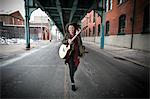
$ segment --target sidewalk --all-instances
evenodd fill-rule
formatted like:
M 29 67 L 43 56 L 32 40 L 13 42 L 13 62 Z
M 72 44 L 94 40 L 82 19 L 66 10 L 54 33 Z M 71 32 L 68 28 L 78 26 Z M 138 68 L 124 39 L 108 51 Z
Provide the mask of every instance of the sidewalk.
M 132 49 L 119 47 L 107 45 L 105 45 L 103 51 L 105 51 L 105 52 L 110 54 L 115 58 L 126 60 L 139 65 L 141 66 L 150 67 L 150 52 L 141 51 Z M 90 45 L 97 47 L 98 49 L 100 45 L 92 42 L 83 42 L 86 44 L 92 44 Z M 100 48 L 99 52 L 101 50 Z
M 22 53 L 26 53 L 24 52 L 29 51 L 35 48 L 37 48 L 41 46 L 46 45 L 50 43 L 49 41 L 36 41 L 30 44 L 30 50 L 26 50 L 26 45 L 22 43 L 23 44 L 9 44 L 11 45 L 5 44 L 6 45 L 2 44 L 4 45 L 0 44 L 0 60 L 3 61 L 1 60 L 5 59 L 3 60 L 8 59 L 12 57 L 13 57 Z

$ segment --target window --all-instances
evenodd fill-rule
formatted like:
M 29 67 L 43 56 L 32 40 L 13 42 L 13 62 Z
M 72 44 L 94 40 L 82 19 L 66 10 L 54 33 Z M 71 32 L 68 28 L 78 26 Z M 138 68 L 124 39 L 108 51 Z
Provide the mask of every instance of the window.
M 150 15 L 149 17 L 149 8 L 148 4 L 145 8 L 144 12 L 144 16 L 143 19 L 144 17 L 143 22 L 143 33 L 150 33 L 150 27 L 149 29 L 150 24 L 149 19 Z
M 91 14 L 89 17 L 89 23 L 91 23 Z
M 109 4 L 108 6 L 108 0 L 106 0 L 106 12 L 108 12 L 108 8 Z
M 0 26 L 3 26 L 3 22 L 0 22 Z
M 91 29 L 89 27 L 89 37 L 91 34 Z
M 34 33 L 36 33 L 36 28 L 34 28 Z
M 118 4 L 121 4 L 127 1 L 128 0 L 118 0 Z
M 86 31 L 86 37 L 87 35 L 87 29 Z
M 106 23 L 106 31 L 105 35 L 108 36 L 109 34 L 109 30 L 110 24 L 108 20 Z
M 98 36 L 100 36 L 101 27 L 99 23 L 98 28 Z
M 83 37 L 84 37 L 85 33 L 85 31 L 80 35 Z
M 88 17 L 86 17 L 86 26 L 88 26 Z
M 112 3 L 113 5 L 112 1 L 113 0 L 110 0 L 110 10 L 112 10 Z
M 95 36 L 95 26 L 93 26 L 93 36 Z
M 107 11 L 112 10 L 112 0 L 106 0 L 106 12 L 109 12 Z
M 94 9 L 93 16 L 93 24 L 95 21 L 95 14 L 96 14 Z
M 125 25 L 126 17 L 125 15 L 121 15 L 119 18 L 119 27 L 118 34 L 125 34 L 125 30 L 124 32 L 125 29 Z
M 44 27 L 42 27 L 42 31 L 44 31 Z

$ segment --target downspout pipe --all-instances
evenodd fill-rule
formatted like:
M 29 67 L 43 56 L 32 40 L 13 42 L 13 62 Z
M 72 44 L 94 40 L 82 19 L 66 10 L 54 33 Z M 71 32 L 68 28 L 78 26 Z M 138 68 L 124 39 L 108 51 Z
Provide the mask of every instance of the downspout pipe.
M 133 8 L 132 12 L 133 10 L 132 15 L 132 31 L 131 40 L 131 44 L 130 49 L 133 49 L 133 40 L 134 32 L 134 28 L 135 16 L 135 12 L 136 0 L 132 0 L 133 4 L 133 6 L 132 10 Z

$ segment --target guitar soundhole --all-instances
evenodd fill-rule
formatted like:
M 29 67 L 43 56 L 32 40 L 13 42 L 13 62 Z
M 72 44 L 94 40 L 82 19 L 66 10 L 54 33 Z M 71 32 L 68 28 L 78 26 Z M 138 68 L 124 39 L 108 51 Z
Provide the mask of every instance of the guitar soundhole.
M 64 47 L 63 49 L 63 53 L 65 51 Z

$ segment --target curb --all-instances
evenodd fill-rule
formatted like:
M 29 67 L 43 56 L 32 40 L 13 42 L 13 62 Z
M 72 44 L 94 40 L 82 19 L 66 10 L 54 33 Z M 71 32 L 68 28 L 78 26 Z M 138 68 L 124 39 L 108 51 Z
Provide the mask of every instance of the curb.
M 127 58 L 118 54 L 117 55 L 113 54 L 108 50 L 104 50 L 106 49 L 102 50 L 106 53 L 107 53 L 111 55 L 115 58 L 128 61 L 140 66 L 150 68 L 148 65 L 142 63 L 132 59 Z M 98 46 L 97 45 L 91 42 L 83 42 L 89 44 L 90 44 L 94 46 Z
M 105 50 L 103 51 L 105 52 L 112 55 L 113 57 L 119 59 L 126 60 L 140 66 L 147 67 L 149 68 L 149 66 L 147 66 L 147 65 L 134 60 L 121 56 L 112 54 L 112 53 Z

